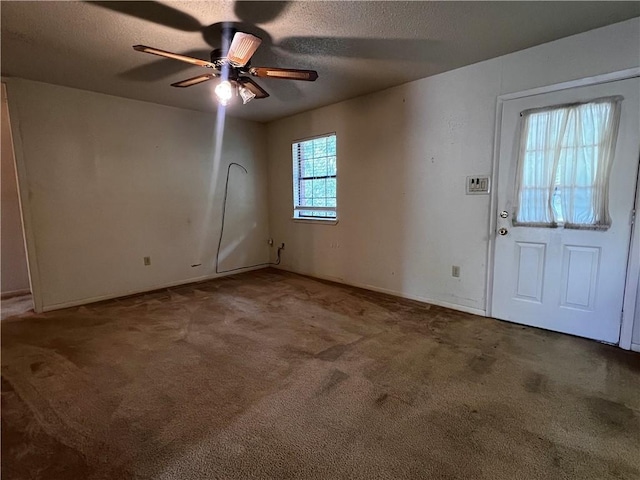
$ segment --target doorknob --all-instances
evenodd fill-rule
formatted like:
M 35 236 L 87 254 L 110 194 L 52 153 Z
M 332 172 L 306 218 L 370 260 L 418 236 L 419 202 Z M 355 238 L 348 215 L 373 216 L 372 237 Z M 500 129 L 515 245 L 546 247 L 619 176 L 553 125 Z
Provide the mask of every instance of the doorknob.
M 508 231 L 506 228 L 503 227 L 499 229 L 498 232 L 501 236 L 507 235 Z

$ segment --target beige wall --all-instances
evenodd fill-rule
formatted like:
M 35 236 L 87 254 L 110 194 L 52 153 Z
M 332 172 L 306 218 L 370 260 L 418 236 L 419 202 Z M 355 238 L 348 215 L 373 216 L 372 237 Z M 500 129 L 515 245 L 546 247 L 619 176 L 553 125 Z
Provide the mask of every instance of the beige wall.
M 8 294 L 26 291 L 30 289 L 19 204 L 11 130 L 5 92 L 5 85 L 2 85 L 1 124 L 1 178 L 1 214 L 0 238 L 1 252 L 0 262 L 1 268 L 1 290 L 3 294 Z
M 25 219 L 34 290 L 42 308 L 49 309 L 215 276 L 214 261 L 220 231 L 223 188 L 227 165 L 231 162 L 242 163 L 249 171 L 233 170 L 231 177 L 221 268 L 228 269 L 267 261 L 269 256 L 266 198 L 266 169 L 264 125 L 227 118 L 221 142 L 216 133 L 221 126 L 215 115 L 185 110 L 19 79 L 8 79 L 8 95 L 15 135 L 19 177 L 25 203 Z M 151 256 L 151 266 L 143 265 L 143 256 Z
M 271 123 L 268 127 L 270 227 L 274 241 L 287 243 L 282 268 L 385 291 L 469 311 L 483 313 L 486 303 L 490 209 L 488 195 L 465 195 L 465 178 L 469 175 L 491 174 L 492 169 L 496 100 L 500 95 L 640 66 L 640 19 L 635 19 L 413 82 L 384 91 L 315 110 Z M 338 224 L 334 226 L 293 222 L 292 218 L 292 192 L 291 141 L 333 131 L 337 133 L 338 163 Z M 451 265 L 461 266 L 460 278 L 451 277 Z

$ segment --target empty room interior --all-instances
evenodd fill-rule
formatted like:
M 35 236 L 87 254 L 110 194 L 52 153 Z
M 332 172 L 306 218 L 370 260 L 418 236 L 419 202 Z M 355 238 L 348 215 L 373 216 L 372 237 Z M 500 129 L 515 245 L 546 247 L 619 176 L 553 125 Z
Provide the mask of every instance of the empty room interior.
M 640 3 L 631 1 L 468 1 L 316 1 L 50 2 L 4 1 L 0 2 L 2 99 L 1 322 L 1 473 L 3 479 L 574 479 L 640 479 L 640 230 L 637 226 L 640 150 Z

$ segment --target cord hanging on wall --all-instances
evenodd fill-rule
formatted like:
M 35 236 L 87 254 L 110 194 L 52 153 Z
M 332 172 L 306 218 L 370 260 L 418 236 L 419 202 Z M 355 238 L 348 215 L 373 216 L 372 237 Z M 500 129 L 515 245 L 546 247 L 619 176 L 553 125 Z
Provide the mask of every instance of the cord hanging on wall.
M 235 165 L 243 170 L 245 174 L 249 174 L 246 168 L 240 164 L 232 161 L 228 166 L 226 176 L 224 194 L 222 208 L 221 228 L 216 255 L 215 264 L 215 273 L 226 273 L 260 266 L 279 265 L 281 258 L 281 250 L 285 249 L 283 243 L 277 250 L 277 258 L 275 262 L 268 262 L 244 266 L 226 270 L 219 270 L 219 257 L 224 231 L 226 211 L 226 208 L 231 167 Z

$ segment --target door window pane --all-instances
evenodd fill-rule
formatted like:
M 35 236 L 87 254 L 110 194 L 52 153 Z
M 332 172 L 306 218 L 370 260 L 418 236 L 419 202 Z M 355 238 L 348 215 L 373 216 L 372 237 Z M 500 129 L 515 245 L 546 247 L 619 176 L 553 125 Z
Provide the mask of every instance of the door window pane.
M 523 226 L 607 229 L 611 223 L 608 211 L 608 176 L 615 149 L 622 97 L 609 97 L 585 103 L 551 107 L 522 112 L 522 134 L 520 148 L 516 197 L 517 203 L 514 225 Z

